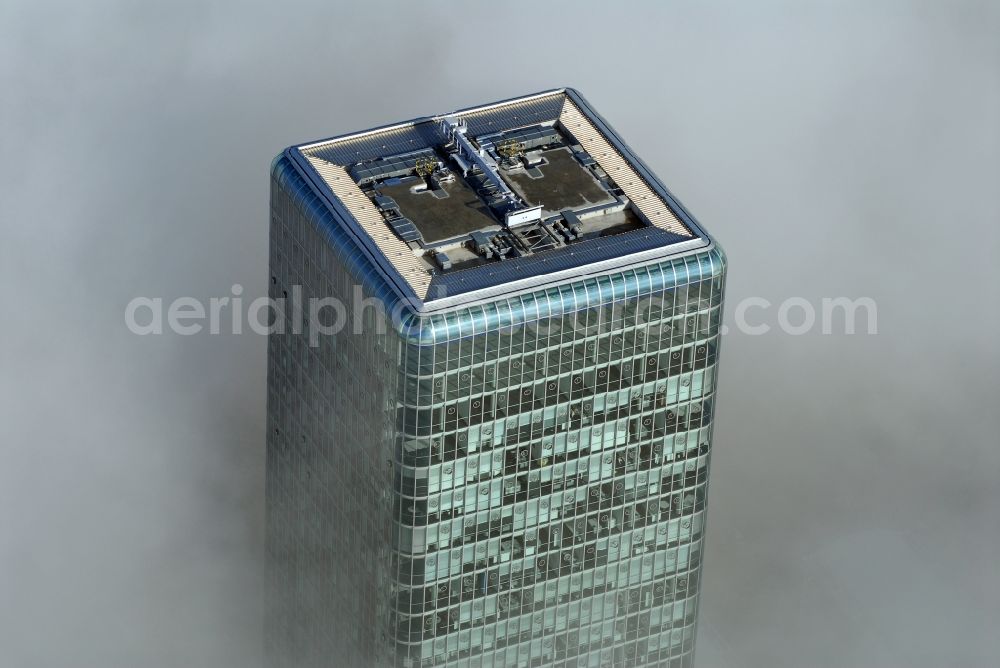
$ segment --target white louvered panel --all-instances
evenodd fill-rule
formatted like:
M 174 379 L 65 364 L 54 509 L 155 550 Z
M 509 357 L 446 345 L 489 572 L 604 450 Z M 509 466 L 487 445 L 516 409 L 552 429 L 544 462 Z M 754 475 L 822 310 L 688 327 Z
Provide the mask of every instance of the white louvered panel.
M 400 239 L 390 230 L 381 214 L 343 167 L 313 156 L 307 156 L 308 160 L 365 231 L 373 240 L 389 261 L 410 285 L 418 297 L 425 299 L 430 283 L 430 276 L 421 261 L 414 254 L 408 245 Z
M 561 124 L 570 131 L 580 144 L 613 179 L 626 195 L 650 221 L 653 225 L 679 235 L 691 236 L 690 230 L 682 223 L 666 204 L 635 171 L 624 158 L 593 125 L 571 100 L 566 99 L 560 117 Z

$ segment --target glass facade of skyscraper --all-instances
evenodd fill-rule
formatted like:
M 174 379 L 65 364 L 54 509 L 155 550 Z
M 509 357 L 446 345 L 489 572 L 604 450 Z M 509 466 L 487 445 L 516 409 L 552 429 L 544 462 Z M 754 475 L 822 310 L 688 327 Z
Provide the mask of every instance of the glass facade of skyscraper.
M 691 666 L 698 603 L 725 265 L 717 244 L 508 293 L 497 289 L 488 297 L 431 313 L 412 308 L 364 253 L 314 187 L 285 155 L 272 169 L 271 244 L 271 297 L 285 302 L 283 334 L 272 334 L 269 345 L 268 540 L 271 602 L 266 632 L 274 666 Z M 344 304 L 337 334 L 315 335 L 324 322 L 309 322 L 290 302 L 332 297 Z

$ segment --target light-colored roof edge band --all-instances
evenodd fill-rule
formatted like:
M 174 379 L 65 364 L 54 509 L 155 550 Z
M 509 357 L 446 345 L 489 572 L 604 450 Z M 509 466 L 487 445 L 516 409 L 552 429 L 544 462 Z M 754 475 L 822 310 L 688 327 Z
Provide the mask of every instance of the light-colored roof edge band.
M 635 170 L 624 156 L 612 146 L 604 136 L 580 110 L 572 100 L 567 98 L 564 103 L 560 116 L 560 122 L 600 166 L 607 173 L 653 225 L 675 234 L 688 237 L 694 236 L 689 228 L 682 223 L 666 203 Z
M 431 279 L 422 262 L 414 254 L 410 247 L 392 232 L 381 214 L 343 167 L 317 157 L 307 155 L 306 158 L 352 215 L 366 234 L 371 238 L 396 270 L 409 284 L 420 299 L 426 298 Z

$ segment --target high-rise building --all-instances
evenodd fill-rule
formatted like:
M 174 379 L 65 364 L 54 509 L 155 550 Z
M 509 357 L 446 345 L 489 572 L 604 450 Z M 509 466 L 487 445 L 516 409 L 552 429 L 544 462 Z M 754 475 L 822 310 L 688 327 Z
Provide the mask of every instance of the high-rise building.
M 721 249 L 577 92 L 561 89 L 288 148 L 272 166 L 270 244 L 271 296 L 283 304 L 269 339 L 267 497 L 271 603 L 266 632 L 274 666 L 691 666 L 697 615 L 725 264 Z

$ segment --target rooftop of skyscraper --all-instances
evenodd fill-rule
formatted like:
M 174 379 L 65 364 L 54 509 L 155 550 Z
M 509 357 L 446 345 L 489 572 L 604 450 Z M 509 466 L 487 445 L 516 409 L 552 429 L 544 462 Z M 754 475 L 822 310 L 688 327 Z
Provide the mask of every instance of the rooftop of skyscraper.
M 560 89 L 501 102 L 383 127 L 290 148 L 286 152 L 398 290 L 422 310 L 551 283 L 609 266 L 643 262 L 708 245 L 709 239 L 678 202 L 574 89 Z

